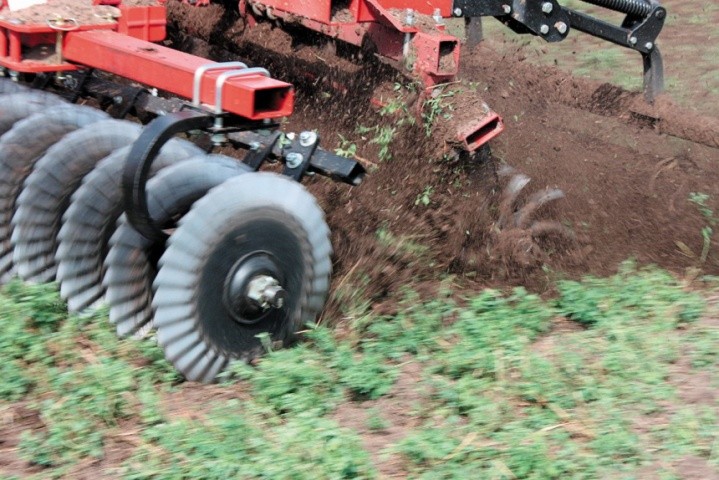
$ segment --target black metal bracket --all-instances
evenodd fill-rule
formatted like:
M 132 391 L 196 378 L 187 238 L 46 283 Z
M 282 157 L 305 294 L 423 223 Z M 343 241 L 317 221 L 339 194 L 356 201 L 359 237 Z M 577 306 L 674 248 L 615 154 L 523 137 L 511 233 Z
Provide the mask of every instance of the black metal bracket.
M 362 182 L 366 173 L 365 169 L 360 163 L 353 159 L 344 157 L 334 154 L 316 146 L 309 160 L 303 173 L 316 173 L 350 185 L 357 186 Z M 280 142 L 281 133 L 277 132 L 270 133 L 259 131 L 242 131 L 228 134 L 229 140 L 237 146 L 251 151 L 245 158 L 244 162 L 249 164 L 253 168 L 260 168 L 255 163 L 251 163 L 253 158 L 261 158 L 263 162 L 268 159 L 282 159 L 286 162 L 286 154 L 291 151 Z M 275 142 L 269 155 L 264 155 L 271 142 Z M 253 156 L 252 152 L 253 146 L 260 147 Z M 289 173 L 295 173 L 294 169 L 290 169 Z M 302 140 L 294 137 L 296 142 Z
M 252 134 L 257 138 L 253 140 L 250 140 L 246 147 L 249 151 L 242 161 L 254 170 L 258 170 L 264 162 L 268 160 L 272 154 L 275 147 L 282 136 L 282 132 L 280 131 L 269 132 L 268 136 L 261 136 L 253 132 L 241 132 L 244 133 Z
M 287 135 L 287 139 L 291 142 L 287 146 L 283 146 L 282 150 L 282 154 L 285 164 L 283 174 L 296 180 L 300 181 L 307 171 L 312 157 L 319 144 L 319 136 L 314 132 L 307 131 L 297 135 Z
M 153 162 L 164 144 L 175 135 L 179 133 L 198 129 L 203 130 L 208 129 L 214 124 L 214 117 L 197 111 L 187 110 L 158 117 L 147 125 L 139 137 L 134 143 L 125 163 L 122 181 L 125 211 L 128 219 L 135 229 L 146 238 L 163 242 L 168 237 L 160 227 L 153 222 L 148 210 L 146 191 L 146 185 Z
M 122 119 L 126 117 L 134 106 L 137 100 L 141 94 L 146 93 L 146 89 L 132 86 L 125 86 L 111 98 L 111 104 L 107 111 L 113 118 Z

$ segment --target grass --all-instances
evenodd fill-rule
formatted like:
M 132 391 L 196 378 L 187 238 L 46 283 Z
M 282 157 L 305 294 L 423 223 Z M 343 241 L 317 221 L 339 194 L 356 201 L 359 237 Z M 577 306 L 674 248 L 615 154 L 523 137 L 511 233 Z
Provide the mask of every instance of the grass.
M 545 301 L 519 288 L 507 295 L 490 290 L 458 302 L 452 294 L 426 300 L 409 291 L 400 314 L 352 323 L 340 339 L 328 327 L 309 328 L 306 341 L 294 348 L 272 352 L 256 366 L 236 365 L 201 404 L 191 398 L 181 403 L 184 388 L 152 342 L 118 341 L 102 312 L 87 318 L 67 317 L 52 288 L 11 284 L 0 296 L 0 366 L 3 370 L 0 410 L 9 412 L 17 405 L 39 413 L 38 423 L 15 433 L 18 458 L 35 468 L 37 478 L 70 477 L 90 458 L 97 462 L 98 475 L 115 475 L 122 478 L 377 478 L 390 458 L 410 478 L 632 478 L 648 467 L 668 478 L 679 474 L 672 465 L 688 455 L 716 468 L 719 464 L 717 413 L 711 404 L 683 405 L 681 385 L 672 379 L 681 364 L 684 376 L 700 375 L 716 387 L 719 332 L 701 319 L 706 307 L 703 295 L 686 289 L 674 277 L 656 268 L 640 269 L 628 262 L 614 278 L 559 282 L 557 299 Z M 378 456 L 365 449 L 365 440 L 382 436 L 398 422 L 384 409 L 399 381 L 409 364 L 415 365 L 407 414 L 415 420 Z M 348 402 L 367 412 L 363 428 L 349 428 L 340 413 Z M 108 444 L 128 431 L 133 437 L 120 460 L 108 458 Z M 168 395 L 193 415 L 176 415 L 167 411 Z

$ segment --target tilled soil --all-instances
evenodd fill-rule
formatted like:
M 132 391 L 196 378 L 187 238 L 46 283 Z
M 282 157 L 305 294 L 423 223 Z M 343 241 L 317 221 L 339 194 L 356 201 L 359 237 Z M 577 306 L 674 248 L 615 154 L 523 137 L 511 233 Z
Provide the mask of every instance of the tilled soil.
M 303 32 L 292 36 L 265 23 L 251 29 L 225 11 L 195 10 L 174 3 L 170 18 L 179 19 L 183 34 L 174 36 L 183 48 L 224 59 L 240 55 L 268 67 L 275 76 L 296 83 L 298 108 L 286 127 L 291 130 L 316 129 L 329 149 L 345 138 L 357 143 L 357 158 L 371 166 L 371 173 L 360 187 L 352 188 L 318 179 L 306 182 L 327 213 L 336 253 L 334 302 L 325 317 L 331 318 L 349 296 L 345 290 L 366 289 L 377 312 L 392 312 L 400 289 L 411 283 L 416 289 L 433 291 L 448 275 L 461 290 L 522 285 L 540 293 L 550 292 L 555 278 L 611 274 L 622 261 L 632 258 L 643 264 L 656 264 L 682 275 L 696 269 L 711 274 L 719 273 L 719 261 L 712 243 L 707 260 L 701 263 L 702 229 L 709 222 L 689 199 L 692 192 L 707 194 L 710 208 L 716 209 L 719 175 L 713 167 L 719 159 L 719 128 L 716 120 L 681 110 L 666 98 L 659 98 L 653 106 L 645 103 L 641 94 L 571 76 L 554 68 L 529 65 L 521 50 L 502 57 L 488 40 L 462 58 L 462 79 L 477 82 L 485 100 L 506 119 L 506 132 L 491 143 L 492 159 L 441 156 L 442 138 L 427 137 L 421 127 L 397 126 L 398 117 L 382 117 L 369 106 L 386 84 L 403 80 L 393 70 L 376 62 L 353 63 L 350 53 L 329 49 L 323 40 Z M 500 225 L 502 194 L 511 176 L 497 175 L 507 165 L 532 179 L 513 207 L 520 208 L 532 193 L 548 188 L 559 188 L 566 196 L 535 211 L 533 221 L 519 229 Z M 357 134 L 357 128 L 375 126 L 396 128 L 391 148 L 392 160 L 377 161 L 378 146 L 370 142 L 375 133 Z M 452 98 L 455 117 L 466 116 L 464 101 Z

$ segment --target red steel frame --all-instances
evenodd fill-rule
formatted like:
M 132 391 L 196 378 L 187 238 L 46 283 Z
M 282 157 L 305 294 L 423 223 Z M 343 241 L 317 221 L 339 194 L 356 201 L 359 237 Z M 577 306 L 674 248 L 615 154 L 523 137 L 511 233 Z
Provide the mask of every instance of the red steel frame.
M 72 31 L 59 30 L 46 24 L 19 24 L 8 21 L 0 21 L 0 65 L 12 71 L 27 73 L 56 72 L 69 71 L 88 67 L 103 70 L 146 85 L 157 88 L 188 99 L 193 97 L 194 77 L 197 70 L 211 62 L 206 59 L 177 51 L 151 42 L 165 39 L 166 10 L 164 6 L 120 6 L 121 16 L 117 22 L 73 26 Z M 221 110 L 254 121 L 285 117 L 292 113 L 295 94 L 291 85 L 258 73 L 247 75 L 227 80 L 222 91 Z M 201 80 L 200 103 L 216 110 L 216 82 L 223 70 L 211 70 Z M 61 58 L 48 61 L 32 60 L 24 57 L 26 49 L 40 45 L 55 49 Z M 99 0 L 96 4 L 120 3 L 116 0 Z
M 152 43 L 164 39 L 166 18 L 164 0 L 153 6 L 125 6 L 118 0 L 94 0 L 94 4 L 117 5 L 122 13 L 117 22 L 75 26 L 72 31 L 62 31 L 45 24 L 18 24 L 5 20 L 0 21 L 0 65 L 12 71 L 31 73 L 68 71 L 86 67 L 100 69 L 187 98 L 192 98 L 195 71 L 209 63 L 205 59 L 186 54 Z M 346 42 L 362 46 L 368 41 L 385 57 L 412 63 L 414 71 L 428 87 L 453 80 L 458 70 L 460 41 L 446 32 L 441 18 L 452 16 L 452 0 L 321 0 L 305 1 L 283 0 L 238 0 L 241 13 L 252 21 L 251 13 L 287 19 Z M 258 74 L 229 79 L 223 91 L 221 110 L 252 120 L 260 120 L 284 117 L 292 112 L 294 101 L 292 85 Z M 501 118 L 488 108 L 487 114 L 468 125 L 461 126 L 456 139 L 468 150 L 474 151 L 504 130 Z M 215 70 L 207 73 L 201 84 L 201 103 L 215 108 L 216 80 L 223 72 Z M 26 49 L 38 45 L 55 46 L 61 58 L 53 62 L 32 60 L 24 56 Z
M 305 1 L 287 0 L 239 0 L 240 13 L 252 21 L 255 17 L 281 18 L 289 22 L 297 23 L 328 36 L 363 48 L 369 42 L 382 56 L 401 62 L 411 64 L 413 72 L 429 88 L 453 81 L 458 73 L 460 50 L 460 40 L 445 31 L 444 19 L 452 16 L 453 0 L 322 0 Z M 502 132 L 504 128 L 501 118 L 488 108 L 485 114 L 469 124 L 460 126 L 456 138 L 465 150 L 474 151 Z

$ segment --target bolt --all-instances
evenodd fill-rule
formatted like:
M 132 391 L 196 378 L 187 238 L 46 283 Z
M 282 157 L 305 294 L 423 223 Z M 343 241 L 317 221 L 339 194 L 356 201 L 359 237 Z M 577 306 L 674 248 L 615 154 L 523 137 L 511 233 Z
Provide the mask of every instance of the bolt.
M 645 48 L 648 50 L 652 50 L 654 48 L 654 44 L 652 42 L 648 42 L 645 44 Z
M 290 141 L 294 141 L 296 137 L 296 135 L 294 132 L 290 132 L 285 135 L 288 140 Z
M 502 7 L 503 10 L 505 14 L 510 14 L 512 10 L 512 8 L 511 6 L 507 4 L 503 4 Z
M 458 17 L 462 16 L 463 12 L 461 8 L 454 8 L 453 13 L 456 17 Z
M 557 22 L 555 25 L 555 27 L 559 33 L 563 35 L 567 32 L 568 28 L 567 24 L 563 22 Z
M 117 105 L 121 104 L 123 101 L 123 97 L 118 95 L 113 97 L 113 103 Z
M 251 151 L 259 151 L 261 147 L 261 143 L 256 141 L 252 141 L 249 145 Z
M 435 8 L 433 14 L 433 18 L 436 24 L 441 24 L 443 19 L 442 18 L 441 11 L 439 8 Z
M 409 7 L 406 11 L 405 23 L 408 27 L 414 24 L 414 10 L 410 8 Z
M 301 165 L 304 160 L 304 156 L 300 153 L 296 152 L 291 152 L 286 155 L 285 159 L 287 167 L 291 169 L 297 168 Z
M 550 14 L 553 10 L 553 4 L 550 2 L 544 2 L 541 7 L 543 13 L 548 14 Z
M 637 38 L 633 36 L 633 37 L 630 38 L 629 41 L 631 45 L 636 45 L 637 41 L 638 41 Z
M 655 17 L 660 20 L 664 18 L 666 14 L 666 11 L 663 9 L 658 9 L 655 13 Z
M 540 27 L 540 33 L 543 35 L 545 35 L 549 33 L 549 26 L 545 24 L 542 24 Z
M 309 147 L 317 142 L 317 133 L 310 131 L 301 132 L 299 137 L 300 145 L 304 147 Z

